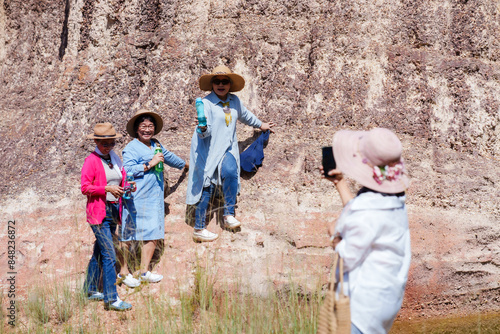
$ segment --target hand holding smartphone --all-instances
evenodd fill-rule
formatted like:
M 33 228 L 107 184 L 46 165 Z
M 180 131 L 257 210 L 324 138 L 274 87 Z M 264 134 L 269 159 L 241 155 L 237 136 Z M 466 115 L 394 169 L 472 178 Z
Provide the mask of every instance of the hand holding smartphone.
M 322 160 L 323 172 L 325 177 L 332 177 L 328 175 L 329 171 L 336 168 L 336 163 L 334 159 L 333 152 L 333 150 L 331 146 L 327 146 L 329 147 L 323 147 L 322 150 Z

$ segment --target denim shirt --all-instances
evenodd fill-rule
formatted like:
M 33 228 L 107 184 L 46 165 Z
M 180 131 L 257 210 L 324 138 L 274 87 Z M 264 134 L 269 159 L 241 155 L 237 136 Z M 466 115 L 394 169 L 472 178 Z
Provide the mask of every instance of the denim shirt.
M 237 96 L 229 93 L 226 101 L 222 101 L 213 91 L 203 99 L 205 115 L 207 119 L 207 129 L 203 132 L 195 130 L 192 137 L 190 156 L 190 164 L 188 181 L 186 203 L 192 205 L 197 203 L 200 199 L 203 187 L 208 187 L 211 183 L 220 184 L 221 182 L 216 172 L 219 168 L 223 158 L 226 153 L 232 154 L 237 161 L 238 179 L 239 184 L 240 158 L 238 144 L 236 133 L 236 122 L 237 120 L 245 124 L 259 129 L 263 123 L 243 105 Z M 229 102 L 230 114 L 230 123 L 226 125 L 226 115 L 223 109 L 223 102 Z
M 151 148 L 141 142 L 136 138 L 126 145 L 122 153 L 124 166 L 125 170 L 134 174 L 137 190 L 133 194 L 132 198 L 124 201 L 122 220 L 122 241 L 139 240 L 156 240 L 164 238 L 164 177 L 163 172 L 156 172 L 154 167 L 146 172 L 144 170 L 144 164 L 151 161 L 154 155 L 154 142 L 151 142 Z M 164 164 L 174 168 L 181 169 L 185 166 L 185 161 L 173 153 L 169 151 L 160 144 L 164 157 Z

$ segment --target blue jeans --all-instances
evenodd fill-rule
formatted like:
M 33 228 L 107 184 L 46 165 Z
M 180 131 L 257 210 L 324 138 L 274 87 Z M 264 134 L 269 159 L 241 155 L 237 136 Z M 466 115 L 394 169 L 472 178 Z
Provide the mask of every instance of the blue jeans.
M 224 216 L 235 216 L 235 207 L 238 188 L 238 168 L 236 160 L 232 154 L 226 153 L 222 161 L 220 173 L 222 183 L 222 187 L 225 205 L 224 206 Z M 205 222 L 207 210 L 216 185 L 212 184 L 209 186 L 203 188 L 201 198 L 196 207 L 195 214 L 195 229 L 200 230 L 205 228 Z
M 119 220 L 119 203 L 106 203 L 106 216 L 100 225 L 89 225 L 95 234 L 96 240 L 94 246 L 93 254 L 90 260 L 87 271 L 87 276 L 84 285 L 84 290 L 89 294 L 99 291 L 98 287 L 99 283 L 99 279 L 102 274 L 103 286 L 104 302 L 108 303 L 116 301 L 118 297 L 116 286 L 116 273 L 115 269 L 116 259 L 115 250 L 113 242 L 113 235 L 115 235 L 117 224 Z

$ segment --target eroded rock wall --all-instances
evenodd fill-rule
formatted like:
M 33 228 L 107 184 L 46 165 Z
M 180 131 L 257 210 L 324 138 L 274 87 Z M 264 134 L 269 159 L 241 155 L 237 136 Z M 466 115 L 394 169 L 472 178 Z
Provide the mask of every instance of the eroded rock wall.
M 326 281 L 330 254 L 323 226 L 340 212 L 340 201 L 328 182 L 320 180 L 316 167 L 320 162 L 320 146 L 329 145 L 334 132 L 339 129 L 368 129 L 379 125 L 397 131 L 404 144 L 406 161 L 413 181 L 408 193 L 414 257 L 405 307 L 409 312 L 450 312 L 458 309 L 475 294 L 481 298 L 468 302 L 470 307 L 488 310 L 500 308 L 499 292 L 500 214 L 499 198 L 500 112 L 500 9 L 498 1 L 255 1 L 68 0 L 24 1 L 3 0 L 0 9 L 0 163 L 2 220 L 15 219 L 19 222 L 26 279 L 34 272 L 58 268 L 57 256 L 76 257 L 75 249 L 81 250 L 84 263 L 93 238 L 85 224 L 83 196 L 79 192 L 79 173 L 83 160 L 94 146 L 85 138 L 96 122 L 111 121 L 124 136 L 126 121 L 142 106 L 162 114 L 165 124 L 159 139 L 182 158 L 188 158 L 191 134 L 194 128 L 194 99 L 202 94 L 196 80 L 215 66 L 224 63 L 246 78 L 246 88 L 238 94 L 248 108 L 263 120 L 274 120 L 278 125 L 266 150 L 264 165 L 255 176 L 243 178 L 238 213 L 247 227 L 238 235 L 224 233 L 219 243 L 208 247 L 191 245 L 190 228 L 183 223 L 186 180 L 167 198 L 170 214 L 166 217 L 168 250 L 161 265 L 165 271 L 179 263 L 178 278 L 188 272 L 197 254 L 218 250 L 219 265 L 229 271 L 237 266 L 242 277 L 249 277 L 250 290 L 258 292 L 283 283 L 292 277 L 311 289 L 315 279 Z M 253 129 L 238 127 L 241 149 L 247 146 L 255 136 Z M 120 152 L 130 138 L 126 137 L 115 149 Z M 170 178 L 174 184 L 181 174 L 171 171 Z M 70 266 L 65 273 L 79 271 Z

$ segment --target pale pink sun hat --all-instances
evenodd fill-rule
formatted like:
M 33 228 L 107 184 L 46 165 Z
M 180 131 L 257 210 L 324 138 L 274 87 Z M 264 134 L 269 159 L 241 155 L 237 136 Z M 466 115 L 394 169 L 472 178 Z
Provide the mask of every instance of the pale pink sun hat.
M 369 131 L 356 131 L 342 130 L 335 133 L 333 140 L 333 149 L 334 157 L 338 167 L 343 173 L 352 178 L 367 188 L 380 192 L 393 194 L 405 191 L 409 185 L 409 178 L 407 177 L 402 158 L 402 145 L 399 139 L 392 131 L 382 128 L 376 128 Z

